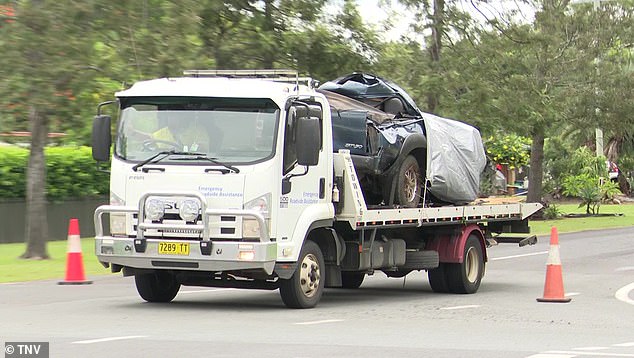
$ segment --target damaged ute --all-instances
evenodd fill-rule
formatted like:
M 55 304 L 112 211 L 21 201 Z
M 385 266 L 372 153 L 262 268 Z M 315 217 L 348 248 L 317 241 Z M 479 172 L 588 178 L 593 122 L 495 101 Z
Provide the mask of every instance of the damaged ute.
M 486 158 L 479 130 L 467 124 L 422 112 L 408 94 L 398 86 L 382 78 L 370 74 L 354 73 L 325 83 L 318 88 L 327 97 L 331 107 L 332 117 L 334 150 L 345 149 L 350 151 L 366 201 L 373 205 L 416 207 L 422 205 L 463 204 L 473 201 L 478 195 L 480 175 L 486 164 Z

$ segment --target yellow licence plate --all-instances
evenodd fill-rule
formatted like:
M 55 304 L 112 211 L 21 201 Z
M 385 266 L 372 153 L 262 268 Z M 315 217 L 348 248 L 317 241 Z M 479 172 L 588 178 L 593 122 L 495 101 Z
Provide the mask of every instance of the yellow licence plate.
M 176 255 L 189 255 L 190 247 L 189 243 L 177 242 L 159 242 L 158 252 L 159 254 Z

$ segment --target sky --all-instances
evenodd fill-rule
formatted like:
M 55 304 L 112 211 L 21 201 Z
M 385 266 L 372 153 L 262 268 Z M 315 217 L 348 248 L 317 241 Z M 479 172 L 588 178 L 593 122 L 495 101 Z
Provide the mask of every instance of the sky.
M 387 19 L 391 10 L 404 17 L 403 21 L 395 21 L 395 27 L 389 32 L 383 35 L 388 40 L 396 40 L 403 34 L 407 33 L 409 25 L 412 22 L 414 14 L 403 6 L 396 0 L 382 0 L 389 3 L 390 10 L 379 5 L 381 0 L 356 0 L 360 12 L 367 23 L 374 24 L 379 28 L 381 23 Z M 465 11 L 470 13 L 474 18 L 479 19 L 484 22 L 486 20 L 483 14 L 490 18 L 496 17 L 502 11 L 521 10 L 519 15 L 516 16 L 518 21 L 527 22 L 532 22 L 534 13 L 530 6 L 522 3 L 518 0 L 493 0 L 486 2 L 480 1 L 459 0 L 459 5 Z M 475 8 L 474 3 L 478 5 L 478 9 Z

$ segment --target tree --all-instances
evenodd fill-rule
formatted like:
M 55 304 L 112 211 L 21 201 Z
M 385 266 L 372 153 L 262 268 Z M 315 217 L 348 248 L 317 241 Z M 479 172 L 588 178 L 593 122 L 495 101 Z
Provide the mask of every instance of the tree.
M 0 28 L 0 49 L 4 55 L 0 58 L 0 66 L 3 72 L 2 77 L 11 81 L 11 86 L 0 87 L 0 97 L 5 101 L 15 100 L 16 95 L 4 92 L 11 88 L 19 88 L 19 93 L 26 93 L 28 113 L 19 113 L 23 118 L 27 118 L 31 128 L 31 151 L 27 173 L 27 185 L 26 250 L 22 258 L 48 258 L 46 247 L 48 228 L 45 207 L 45 186 L 46 170 L 43 149 L 46 143 L 49 123 L 60 119 L 69 103 L 73 101 L 73 81 L 79 79 L 80 68 L 86 64 L 86 54 L 90 53 L 91 42 L 85 40 L 90 31 L 90 7 L 83 3 L 62 3 L 55 1 L 34 0 L 15 2 L 15 22 Z

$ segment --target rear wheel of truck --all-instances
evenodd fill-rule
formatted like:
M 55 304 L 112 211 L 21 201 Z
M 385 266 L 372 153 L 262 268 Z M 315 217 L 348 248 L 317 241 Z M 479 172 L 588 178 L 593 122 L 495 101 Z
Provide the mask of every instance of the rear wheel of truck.
M 447 282 L 450 292 L 457 293 L 471 294 L 476 292 L 480 286 L 481 280 L 484 274 L 485 266 L 482 247 L 477 236 L 471 234 L 465 243 L 464 254 L 464 259 L 462 263 L 452 263 L 446 264 L 446 276 Z
M 446 263 L 439 263 L 438 268 L 428 270 L 428 279 L 431 287 L 434 292 L 441 293 L 445 293 L 449 292 L 449 288 L 446 276 Z
M 299 257 L 299 264 L 293 276 L 289 279 L 281 279 L 279 288 L 281 297 L 285 305 L 290 308 L 312 308 L 318 303 L 323 293 L 325 281 L 323 275 L 325 266 L 322 252 L 318 245 L 312 241 L 305 241 Z
M 421 174 L 419 164 L 415 157 L 409 154 L 402 163 L 398 173 L 396 187 L 396 200 L 398 204 L 407 207 L 417 207 L 420 201 L 423 183 Z
M 360 287 L 363 282 L 365 277 L 365 273 L 361 272 L 342 272 L 342 286 L 343 288 L 352 289 L 356 289 Z
M 143 299 L 149 302 L 171 302 L 177 294 L 180 288 L 180 283 L 177 282 L 174 275 L 168 272 L 155 272 L 153 273 L 136 274 L 135 279 L 136 287 L 139 294 Z

